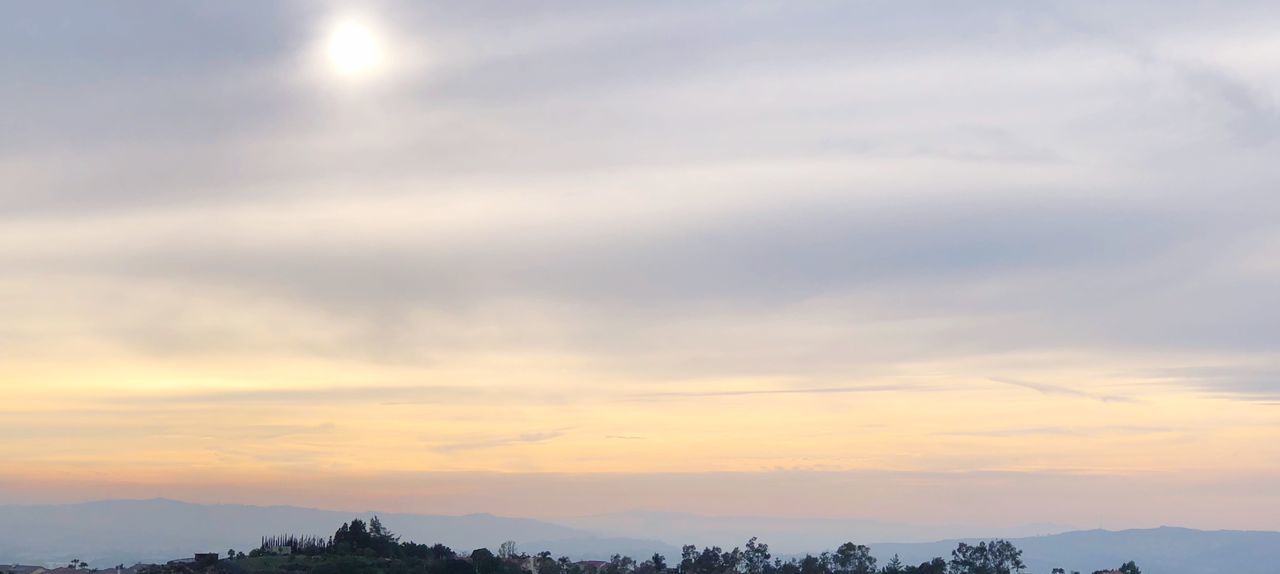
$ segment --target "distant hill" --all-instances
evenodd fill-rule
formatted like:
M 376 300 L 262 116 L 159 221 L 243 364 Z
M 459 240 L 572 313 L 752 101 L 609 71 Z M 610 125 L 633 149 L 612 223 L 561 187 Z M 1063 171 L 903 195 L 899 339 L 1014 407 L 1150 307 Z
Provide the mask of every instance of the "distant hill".
M 329 536 L 342 523 L 356 517 L 368 518 L 373 512 L 354 513 L 284 506 L 204 505 L 161 499 L 145 500 L 119 500 L 62 505 L 0 506 L 0 563 L 29 563 L 64 562 L 77 557 L 97 567 L 125 563 L 163 561 L 204 551 L 225 553 L 230 547 L 245 552 L 257 546 L 261 535 L 289 533 Z M 591 532 L 532 519 L 502 517 L 485 514 L 460 516 L 378 513 L 384 524 L 404 539 L 428 543 L 441 542 L 463 553 L 481 547 L 496 548 L 504 540 L 515 540 L 524 548 L 535 548 L 531 544 L 583 549 L 585 557 L 608 556 L 603 552 L 589 552 L 594 548 L 615 547 L 665 551 L 671 547 L 660 542 L 619 538 L 601 541 Z
M 601 559 L 618 552 L 641 560 L 657 552 L 677 562 L 680 544 L 738 546 L 753 534 L 772 546 L 775 555 L 822 551 L 847 540 L 871 544 L 873 553 L 883 562 L 896 553 L 907 563 L 917 563 L 936 556 L 947 557 L 961 539 L 907 543 L 878 542 L 892 536 L 914 537 L 930 534 L 925 528 L 952 530 L 959 526 L 924 527 L 843 519 L 792 519 L 757 517 L 716 517 L 674 513 L 627 513 L 570 519 L 564 525 L 542 520 L 477 514 L 462 516 L 379 513 L 384 524 L 404 539 L 426 543 L 441 542 L 464 554 L 478 547 L 496 548 L 503 540 L 515 540 L 524 552 L 548 551 L 578 559 Z M 244 552 L 256 547 L 262 534 L 291 533 L 327 536 L 342 523 L 356 517 L 368 518 L 372 512 L 355 513 L 282 506 L 204 505 L 159 499 L 109 501 L 63 505 L 0 506 L 0 563 L 63 563 L 78 557 L 97 567 L 138 562 L 158 562 L 206 551 L 224 553 L 231 547 Z M 1023 552 L 1031 573 L 1042 574 L 1057 566 L 1087 573 L 1134 559 L 1148 574 L 1273 574 L 1280 572 L 1280 532 L 1207 531 L 1167 528 L 1114 531 L 1097 530 L 1077 531 L 1042 536 L 1016 537 L 1016 531 L 976 532 L 986 537 L 1009 537 Z M 1025 529 L 1049 529 L 1051 525 L 1032 526 Z
M 928 525 L 845 518 L 766 517 L 754 516 L 710 516 L 691 513 L 669 512 L 625 512 L 550 520 L 560 524 L 612 536 L 649 538 L 654 536 L 675 545 L 693 541 L 700 545 L 717 545 L 727 548 L 743 545 L 752 535 L 769 544 L 774 554 L 816 553 L 834 548 L 845 541 L 873 544 L 883 542 L 924 542 L 971 536 L 981 536 L 1010 538 L 1059 533 L 1074 530 L 1070 526 L 1055 524 L 1034 524 L 1005 528 L 980 528 L 969 525 Z
M 1154 574 L 1275 574 L 1280 571 L 1280 532 L 1244 531 L 1204 531 L 1184 528 L 1163 527 L 1151 529 L 1078 531 L 1052 535 L 1011 539 L 1022 551 L 1030 572 L 1047 572 L 1056 567 L 1088 573 L 1106 567 L 1113 568 L 1128 560 L 1135 560 L 1144 572 Z M 948 557 L 960 539 L 928 543 L 880 544 L 872 546 L 873 554 L 883 561 L 897 553 L 905 563 L 918 563 L 934 556 Z M 963 540 L 972 543 L 977 540 Z

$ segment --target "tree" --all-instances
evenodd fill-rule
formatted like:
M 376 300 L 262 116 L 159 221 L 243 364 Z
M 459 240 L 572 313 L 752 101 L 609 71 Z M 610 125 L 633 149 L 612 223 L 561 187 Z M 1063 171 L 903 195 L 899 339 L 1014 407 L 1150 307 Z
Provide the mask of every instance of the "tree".
M 501 569 L 502 561 L 486 548 L 479 548 L 472 552 L 470 556 L 471 564 L 474 568 L 475 574 L 498 574 Z
M 837 549 L 832 560 L 834 564 L 836 574 L 873 574 L 876 570 L 876 559 L 870 555 L 870 548 L 864 545 L 857 545 L 851 542 L 846 542 Z
M 468 561 L 455 557 L 450 557 L 442 560 L 431 570 L 432 574 L 476 574 L 477 570 Z
M 369 539 L 369 543 L 368 547 L 374 550 L 378 556 L 385 557 L 393 556 L 399 548 L 399 537 L 394 534 L 384 526 L 376 514 L 371 519 L 368 527 Z
M 1124 574 L 1141 574 L 1141 571 L 1134 561 L 1128 561 L 1122 565 L 1118 570 Z
M 229 549 L 227 552 L 228 559 L 235 559 L 236 557 L 236 551 L 233 549 Z
M 1064 569 L 1059 567 L 1060 568 L 1053 568 L 1051 572 L 1051 574 L 1066 574 L 1065 570 Z
M 666 557 L 659 553 L 654 553 L 650 559 L 655 571 L 661 573 L 667 571 Z
M 1026 567 L 1021 558 L 1022 551 L 1018 549 L 1010 542 L 1006 540 L 997 540 L 989 544 L 989 550 L 997 570 L 1001 574 L 1005 574 L 1005 572 L 1022 572 Z
M 739 568 L 742 561 L 742 552 L 740 548 L 736 547 L 730 551 L 721 552 L 719 572 L 736 572 Z
M 361 551 L 368 549 L 376 551 L 374 537 L 365 522 L 357 518 L 348 523 L 344 523 L 335 533 L 332 540 L 331 550 L 339 554 L 361 553 Z M 379 520 L 378 525 L 380 540 L 386 533 Z
M 695 574 L 720 574 L 722 571 L 722 563 L 723 551 L 718 547 L 704 547 L 702 551 L 699 553 L 694 565 Z
M 536 574 L 563 574 L 562 564 L 553 558 L 550 552 L 544 551 L 537 554 L 535 558 L 535 570 Z
M 606 574 L 630 574 L 635 568 L 635 560 L 629 557 L 614 554 L 611 558 L 608 564 L 607 563 L 601 571 Z
M 759 543 L 756 537 L 752 537 L 745 545 L 745 549 L 741 554 L 741 558 L 739 562 L 739 570 L 745 574 L 762 574 L 769 568 L 771 555 L 767 544 Z
M 517 555 L 518 551 L 516 542 L 510 540 L 503 542 L 499 547 L 497 556 L 504 560 L 513 558 Z
M 903 574 L 904 571 L 904 567 L 897 553 L 893 555 L 893 556 L 885 565 L 881 570 L 882 574 Z
M 1005 540 L 996 540 L 989 542 L 981 542 L 974 547 L 962 542 L 952 553 L 952 559 L 949 566 L 949 573 L 954 574 L 1010 574 L 1023 571 L 1025 566 L 1021 559 L 1021 552 L 1011 543 Z
M 682 547 L 679 569 L 680 574 L 720 574 L 736 566 L 736 561 L 741 553 L 737 548 L 732 552 L 724 552 L 718 547 L 706 547 L 699 551 L 694 545 L 686 545 Z M 726 560 L 731 564 L 726 568 Z
M 800 574 L 830 574 L 830 566 L 824 562 L 829 562 L 829 560 L 822 560 L 824 558 L 807 555 L 799 561 L 799 568 Z
M 678 567 L 680 574 L 691 574 L 694 568 L 694 564 L 698 557 L 697 547 L 693 545 L 683 545 L 681 551 L 681 561 Z
M 946 574 L 948 566 L 947 562 L 939 556 L 930 561 L 924 562 L 914 568 L 909 574 Z

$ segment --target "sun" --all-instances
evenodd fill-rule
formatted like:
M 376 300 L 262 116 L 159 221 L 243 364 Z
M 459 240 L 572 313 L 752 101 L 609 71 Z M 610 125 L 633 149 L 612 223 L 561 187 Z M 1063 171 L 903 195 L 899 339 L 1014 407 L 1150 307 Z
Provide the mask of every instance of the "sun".
M 383 42 L 376 29 L 364 21 L 352 18 L 345 18 L 334 21 L 325 40 L 325 51 L 328 62 L 333 72 L 342 77 L 353 78 L 367 77 L 376 73 L 384 66 L 386 57 Z

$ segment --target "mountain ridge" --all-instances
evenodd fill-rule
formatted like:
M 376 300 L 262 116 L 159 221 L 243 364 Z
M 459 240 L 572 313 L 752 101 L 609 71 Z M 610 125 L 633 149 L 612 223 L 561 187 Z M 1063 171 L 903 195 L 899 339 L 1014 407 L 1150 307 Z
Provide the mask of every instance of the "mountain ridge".
M 445 544 L 463 553 L 479 547 L 495 548 L 504 540 L 514 540 L 528 553 L 544 550 L 578 559 L 602 559 L 616 552 L 640 559 L 657 552 L 678 563 L 679 544 L 718 545 L 728 549 L 742 544 L 749 536 L 720 542 L 736 532 L 710 529 L 698 534 L 689 524 L 668 530 L 656 523 L 646 536 L 624 536 L 606 529 L 581 528 L 582 521 L 501 516 L 486 512 L 461 515 L 441 515 L 372 511 L 353 512 L 282 505 L 263 506 L 233 503 L 199 504 L 163 498 L 102 500 L 67 504 L 0 504 L 0 563 L 56 564 L 79 558 L 99 567 L 121 563 L 158 562 L 208 551 L 223 553 L 229 548 L 245 551 L 257 546 L 260 536 L 287 533 L 327 536 L 344 521 L 378 515 L 386 526 L 406 540 Z M 918 563 L 937 556 L 948 558 L 957 544 L 1005 537 L 1022 550 L 1030 572 L 1047 572 L 1056 566 L 1087 573 L 1135 559 L 1146 571 L 1161 574 L 1274 574 L 1270 566 L 1280 562 L 1280 532 L 1260 530 L 1206 530 L 1167 525 L 1158 527 L 1113 530 L 1097 528 L 1033 536 L 966 536 L 919 542 L 872 542 L 847 530 L 824 533 L 826 539 L 867 543 L 882 563 L 896 554 L 906 563 Z M 896 524 L 854 519 L 812 519 L 710 516 L 687 513 L 636 513 L 640 518 L 690 521 L 692 525 L 744 522 L 737 528 L 771 530 L 752 534 L 775 549 L 774 555 L 783 557 L 832 549 L 836 545 L 808 539 L 812 547 L 793 552 L 774 544 L 771 536 L 799 524 L 857 525 Z

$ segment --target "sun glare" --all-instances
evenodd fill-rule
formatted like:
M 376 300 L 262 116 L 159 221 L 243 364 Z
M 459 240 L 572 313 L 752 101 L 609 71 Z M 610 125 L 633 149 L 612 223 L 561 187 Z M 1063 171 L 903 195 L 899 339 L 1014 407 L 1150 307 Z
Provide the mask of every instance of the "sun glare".
M 375 73 L 383 66 L 385 59 L 384 46 L 375 29 L 363 21 L 352 19 L 343 19 L 336 22 L 330 30 L 326 40 L 326 54 L 332 70 L 338 75 L 351 78 L 366 77 Z

